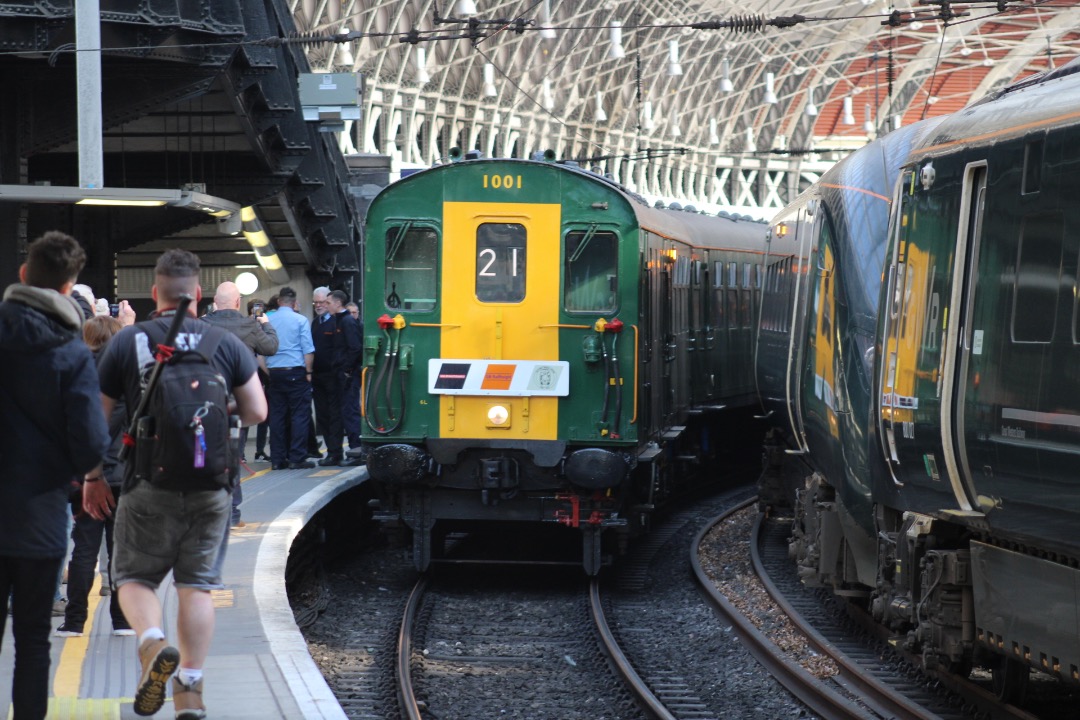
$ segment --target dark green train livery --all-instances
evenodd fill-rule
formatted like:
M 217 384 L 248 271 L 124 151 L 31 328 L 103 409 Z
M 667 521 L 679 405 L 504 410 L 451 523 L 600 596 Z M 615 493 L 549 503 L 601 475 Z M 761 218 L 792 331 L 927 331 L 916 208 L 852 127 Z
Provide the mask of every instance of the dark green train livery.
M 689 475 L 688 468 L 717 449 L 709 436 L 715 409 L 751 405 L 754 393 L 750 359 L 766 224 L 745 219 L 710 217 L 693 211 L 654 208 L 603 177 L 570 165 L 543 161 L 467 159 L 419 172 L 390 185 L 373 200 L 365 221 L 365 367 L 363 375 L 363 444 L 372 481 L 379 493 L 382 518 L 400 519 L 412 530 L 415 566 L 424 570 L 441 551 L 447 531 L 498 523 L 555 523 L 575 528 L 584 535 L 584 567 L 597 573 L 610 546 L 647 526 L 650 513 Z
M 794 498 L 796 517 L 793 547 L 805 580 L 864 600 L 869 610 L 922 653 L 926 664 L 953 667 L 990 666 L 1001 694 L 1017 693 L 1034 667 L 1070 683 L 1080 683 L 1080 234 L 1080 61 L 1023 81 L 955 114 L 890 133 L 835 167 L 772 223 L 757 349 L 757 378 L 764 408 L 777 423 L 767 446 L 772 463 L 762 480 L 762 498 L 775 504 Z

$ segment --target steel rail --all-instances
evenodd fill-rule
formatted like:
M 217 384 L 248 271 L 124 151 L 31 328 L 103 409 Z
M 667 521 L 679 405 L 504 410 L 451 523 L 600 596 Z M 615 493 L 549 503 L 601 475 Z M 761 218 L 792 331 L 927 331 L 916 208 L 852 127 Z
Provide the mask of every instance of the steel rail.
M 864 671 L 860 666 L 815 629 L 787 599 L 772 581 L 765 569 L 760 554 L 760 540 L 763 515 L 759 513 L 752 529 L 750 544 L 751 559 L 758 578 L 770 596 L 815 649 L 833 660 L 839 668 L 844 684 L 855 689 L 867 703 L 887 716 L 920 720 L 939 720 L 939 716 L 893 690 Z
M 636 699 L 649 715 L 660 720 L 676 720 L 663 703 L 656 697 L 637 673 L 620 647 L 609 627 L 601 603 L 598 580 L 594 577 L 590 583 L 589 592 L 591 614 L 604 650 Z
M 428 580 L 426 576 L 422 576 L 411 592 L 405 608 L 398 636 L 396 679 L 398 702 L 402 715 L 410 720 L 423 720 L 412 686 L 410 669 L 412 652 L 412 632 L 420 602 L 427 588 Z
M 705 536 L 719 523 L 756 502 L 758 498 L 751 498 L 745 502 L 727 511 L 706 524 L 696 537 L 690 548 L 690 561 L 702 591 L 722 616 L 732 623 L 738 636 L 752 656 L 760 662 L 785 688 L 817 714 L 828 720 L 865 720 L 867 713 L 866 707 L 858 705 L 827 686 L 798 664 L 779 653 L 775 645 L 727 600 L 704 571 L 698 557 L 699 548 Z

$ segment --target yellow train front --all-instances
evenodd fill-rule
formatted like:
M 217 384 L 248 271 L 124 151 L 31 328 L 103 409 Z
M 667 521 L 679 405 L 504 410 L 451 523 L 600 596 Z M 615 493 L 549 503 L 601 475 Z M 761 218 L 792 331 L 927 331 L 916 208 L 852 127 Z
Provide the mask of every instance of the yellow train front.
M 442 552 L 442 539 L 450 530 L 516 523 L 552 523 L 582 532 L 584 566 L 589 575 L 598 572 L 610 550 L 647 527 L 650 513 L 718 449 L 711 432 L 721 407 L 749 405 L 753 397 L 751 338 L 766 227 L 761 223 L 651 207 L 599 175 L 551 161 L 463 160 L 414 174 L 384 189 L 373 201 L 365 221 L 365 364 L 362 381 L 363 442 L 370 478 L 379 495 L 382 519 L 401 519 L 413 532 L 414 565 L 422 571 Z

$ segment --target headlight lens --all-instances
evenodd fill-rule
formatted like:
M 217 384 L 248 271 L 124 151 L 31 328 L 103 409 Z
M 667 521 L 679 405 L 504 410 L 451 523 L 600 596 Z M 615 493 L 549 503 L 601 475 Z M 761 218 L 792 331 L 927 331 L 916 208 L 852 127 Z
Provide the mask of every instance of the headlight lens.
M 508 407 L 497 404 L 489 406 L 487 413 L 487 420 L 490 425 L 498 427 L 506 426 L 509 422 L 510 418 L 510 413 Z

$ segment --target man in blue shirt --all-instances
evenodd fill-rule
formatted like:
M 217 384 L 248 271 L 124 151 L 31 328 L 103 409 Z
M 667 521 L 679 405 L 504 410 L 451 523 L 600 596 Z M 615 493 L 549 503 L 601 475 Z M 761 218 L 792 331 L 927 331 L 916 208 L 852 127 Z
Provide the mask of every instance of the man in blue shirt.
M 271 315 L 269 321 L 276 331 L 279 341 L 278 352 L 266 358 L 269 375 L 269 400 L 272 470 L 313 468 L 315 463 L 306 460 L 306 445 L 309 427 L 312 397 L 311 383 L 314 358 L 314 349 L 310 324 L 306 318 L 296 312 L 297 295 L 294 289 L 285 286 L 278 294 L 278 310 Z

